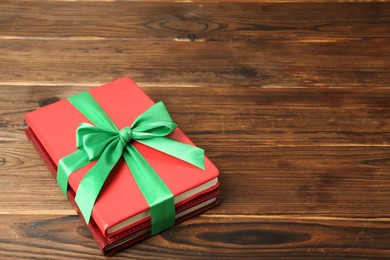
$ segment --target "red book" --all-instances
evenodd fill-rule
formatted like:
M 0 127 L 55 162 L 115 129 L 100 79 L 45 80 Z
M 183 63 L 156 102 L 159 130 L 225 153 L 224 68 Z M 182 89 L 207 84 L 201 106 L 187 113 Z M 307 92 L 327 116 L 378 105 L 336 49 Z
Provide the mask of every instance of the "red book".
M 150 218 L 149 207 L 133 178 L 129 169 L 124 160 L 120 159 L 106 181 L 94 206 L 88 227 L 104 254 L 113 253 L 150 236 Z M 176 223 L 202 212 L 214 206 L 219 203 L 218 170 L 206 156 L 205 159 L 205 171 L 171 156 L 133 141 L 133 144 L 163 180 L 174 196 L 176 213 Z M 32 143 L 55 176 L 59 159 L 77 150 L 75 133 L 78 126 L 83 122 L 91 123 L 67 100 L 62 100 L 31 112 L 26 115 L 25 119 L 28 125 L 26 133 Z M 155 103 L 131 80 L 126 77 L 88 91 L 110 117 L 119 129 L 131 125 L 134 119 Z M 79 183 L 87 171 L 96 163 L 92 162 L 86 166 L 72 173 L 69 178 L 69 188 L 68 193 L 71 203 L 78 209 L 74 199 Z M 177 127 L 168 137 L 187 144 L 193 144 L 189 138 Z

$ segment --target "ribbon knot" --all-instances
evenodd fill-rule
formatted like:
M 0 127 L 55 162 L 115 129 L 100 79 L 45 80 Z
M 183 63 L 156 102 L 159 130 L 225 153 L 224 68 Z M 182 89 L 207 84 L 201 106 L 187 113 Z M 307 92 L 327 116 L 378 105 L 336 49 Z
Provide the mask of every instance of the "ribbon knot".
M 122 141 L 123 145 L 125 145 L 130 142 L 133 138 L 133 136 L 132 132 L 131 127 L 126 127 L 122 128 L 119 132 L 120 140 Z

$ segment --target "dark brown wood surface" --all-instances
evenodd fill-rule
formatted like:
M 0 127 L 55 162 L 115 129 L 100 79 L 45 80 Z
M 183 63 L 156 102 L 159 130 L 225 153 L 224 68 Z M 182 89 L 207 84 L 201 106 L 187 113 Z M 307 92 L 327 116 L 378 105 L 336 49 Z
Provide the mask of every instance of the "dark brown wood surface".
M 390 259 L 390 3 L 308 3 L 301 1 L 290 3 L 257 3 L 253 1 L 221 2 L 77 1 L 0 1 L 0 258 L 77 259 L 103 259 L 95 243 L 73 209 L 63 196 L 49 172 L 25 137 L 23 116 L 27 112 L 119 77 L 130 76 L 155 100 L 163 100 L 174 119 L 196 144 L 205 149 L 207 154 L 220 170 L 222 205 L 120 253 L 112 258 L 181 259 L 221 258 L 225 259 L 266 258 L 313 258 Z

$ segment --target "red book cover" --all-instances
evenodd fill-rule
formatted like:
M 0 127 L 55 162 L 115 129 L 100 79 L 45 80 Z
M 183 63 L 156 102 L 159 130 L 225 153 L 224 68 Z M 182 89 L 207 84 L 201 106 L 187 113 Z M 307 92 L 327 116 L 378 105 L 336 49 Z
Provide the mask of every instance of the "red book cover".
M 125 162 L 121 159 L 110 174 L 94 206 L 92 213 L 92 222 L 107 241 L 125 231 L 137 225 L 150 219 L 148 204 L 137 186 Z M 201 169 L 168 155 L 134 141 L 135 146 L 159 175 L 168 187 L 175 197 L 176 212 L 180 205 L 194 205 L 194 199 L 207 191 L 215 191 L 218 186 L 218 170 L 206 156 L 205 159 L 205 170 Z M 63 100 L 28 113 L 25 118 L 33 137 L 41 147 L 53 163 L 56 167 L 60 159 L 76 150 L 76 140 L 75 135 L 77 127 L 83 122 L 90 122 L 67 100 Z M 129 78 L 122 78 L 110 83 L 89 90 L 89 92 L 114 122 L 119 129 L 131 125 L 135 118 L 155 103 Z M 70 188 L 72 192 L 76 191 L 81 180 L 85 173 L 96 163 L 93 162 L 71 174 L 69 181 Z M 177 127 L 168 137 L 187 144 L 193 144 L 189 138 Z M 217 198 L 209 205 L 215 205 L 218 200 Z M 198 203 L 205 202 L 199 199 Z

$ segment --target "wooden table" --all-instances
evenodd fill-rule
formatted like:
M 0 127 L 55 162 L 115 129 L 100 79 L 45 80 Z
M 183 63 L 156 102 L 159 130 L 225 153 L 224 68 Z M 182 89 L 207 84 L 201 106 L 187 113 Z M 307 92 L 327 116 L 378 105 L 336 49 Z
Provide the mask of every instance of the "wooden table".
M 123 258 L 167 259 L 220 258 L 377 258 L 390 259 L 390 3 L 256 3 L 252 1 L 212 2 L 86 1 L 0 1 L 0 7 L 0 258 L 103 259 L 95 243 L 24 135 L 24 113 L 119 77 L 130 76 L 155 100 L 163 100 L 179 125 L 207 154 L 220 170 L 222 204 L 214 209 L 118 254 L 110 259 Z

